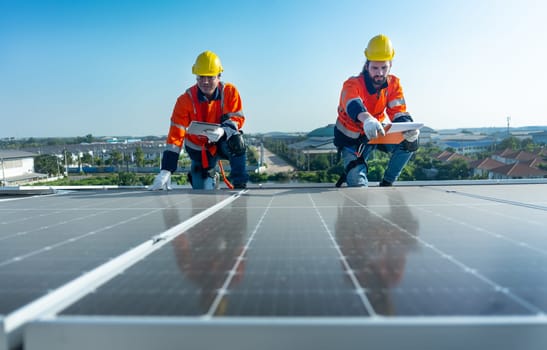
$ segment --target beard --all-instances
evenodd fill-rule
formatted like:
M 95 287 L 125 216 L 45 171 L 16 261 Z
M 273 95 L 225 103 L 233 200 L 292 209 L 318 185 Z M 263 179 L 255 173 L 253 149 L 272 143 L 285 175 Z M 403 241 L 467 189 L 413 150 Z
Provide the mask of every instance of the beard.
M 387 77 L 381 76 L 376 76 L 372 78 L 374 79 L 373 80 L 374 84 L 380 86 L 387 82 Z

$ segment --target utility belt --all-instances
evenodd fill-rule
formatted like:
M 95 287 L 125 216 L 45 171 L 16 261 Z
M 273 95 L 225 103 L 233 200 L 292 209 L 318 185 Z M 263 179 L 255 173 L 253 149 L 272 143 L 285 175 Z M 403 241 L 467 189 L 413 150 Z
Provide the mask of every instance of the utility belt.
M 193 170 L 195 172 L 201 173 L 203 178 L 210 177 L 214 177 L 217 158 L 217 152 L 216 145 L 213 150 L 211 147 L 201 146 L 194 144 L 185 139 L 185 149 L 190 159 L 197 164 Z
M 233 189 L 234 187 L 230 182 L 225 174 L 222 162 L 218 159 L 225 159 L 229 160 L 234 156 L 241 156 L 245 154 L 246 150 L 246 146 L 242 132 L 237 132 L 239 133 L 232 135 L 227 141 L 225 135 L 216 143 L 208 143 L 203 145 L 199 145 L 187 139 L 185 141 L 185 148 L 190 158 L 195 162 L 193 170 L 194 173 L 200 173 L 203 179 L 210 177 L 214 179 L 218 177 L 216 169 L 217 161 L 224 182 L 228 188 Z M 192 172 L 187 174 L 189 182 L 192 184 Z
M 341 174 L 338 180 L 334 186 L 339 187 L 345 182 L 346 182 L 347 176 L 350 170 L 359 165 L 364 164 L 366 168 L 366 172 L 368 173 L 368 165 L 363 156 L 364 151 L 367 146 L 372 147 L 379 150 L 383 152 L 387 152 L 385 145 L 381 144 L 369 145 L 367 144 L 368 140 L 366 142 L 360 143 L 355 154 L 357 158 L 349 162 L 345 168 L 343 174 Z M 402 149 L 410 152 L 414 152 L 418 149 L 419 145 L 418 140 L 411 142 L 406 141 L 408 140 L 403 140 L 400 144 Z M 343 147 L 339 147 L 338 149 L 340 153 Z

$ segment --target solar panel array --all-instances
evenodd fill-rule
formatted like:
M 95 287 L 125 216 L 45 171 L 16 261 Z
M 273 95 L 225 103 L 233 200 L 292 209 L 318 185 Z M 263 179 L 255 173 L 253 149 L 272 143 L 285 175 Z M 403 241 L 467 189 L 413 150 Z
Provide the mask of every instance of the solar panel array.
M 0 201 L 0 313 L 3 317 L 2 350 L 24 344 L 25 349 L 160 348 L 203 348 L 222 347 L 243 349 L 296 347 L 303 349 L 353 348 L 365 344 L 380 348 L 513 348 L 530 349 L 547 347 L 547 184 L 434 186 L 353 189 L 287 187 L 215 192 L 183 190 L 152 192 L 135 190 L 77 191 Z

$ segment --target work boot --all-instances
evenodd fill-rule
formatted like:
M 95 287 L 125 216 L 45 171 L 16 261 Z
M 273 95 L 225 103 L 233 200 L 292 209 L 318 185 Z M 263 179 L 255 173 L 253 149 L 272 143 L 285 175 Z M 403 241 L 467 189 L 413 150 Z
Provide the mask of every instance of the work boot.
M 391 182 L 387 181 L 384 179 L 380 182 L 379 186 L 382 187 L 391 187 L 393 184 Z

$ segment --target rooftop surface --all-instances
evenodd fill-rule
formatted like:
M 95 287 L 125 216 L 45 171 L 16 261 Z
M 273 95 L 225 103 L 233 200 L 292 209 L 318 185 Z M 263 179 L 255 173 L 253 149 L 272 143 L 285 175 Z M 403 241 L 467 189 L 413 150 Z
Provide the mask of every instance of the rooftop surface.
M 368 345 L 376 349 L 546 349 L 547 340 L 547 183 L 493 184 L 450 184 L 362 188 L 304 187 L 251 188 L 245 191 L 193 191 L 188 189 L 154 192 L 138 189 L 50 190 L 41 195 L 0 196 L 0 350 L 11 349 L 24 345 L 24 349 L 219 349 L 352 349 Z

